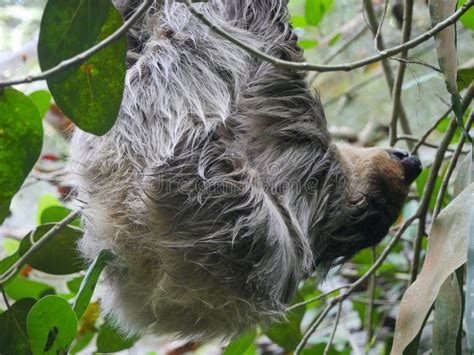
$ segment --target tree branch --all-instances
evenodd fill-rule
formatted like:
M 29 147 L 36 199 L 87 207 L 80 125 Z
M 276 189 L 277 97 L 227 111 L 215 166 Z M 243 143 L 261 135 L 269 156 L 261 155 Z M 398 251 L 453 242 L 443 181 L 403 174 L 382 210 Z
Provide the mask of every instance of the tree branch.
M 313 64 L 306 62 L 296 62 L 286 61 L 272 56 L 239 40 L 214 23 L 194 7 L 191 0 L 184 0 L 190 11 L 194 15 L 213 31 L 236 45 L 247 52 L 282 69 L 326 72 L 331 71 L 348 71 L 365 66 L 390 57 L 403 51 L 413 48 L 422 43 L 428 40 L 436 34 L 454 23 L 474 5 L 474 0 L 469 0 L 465 3 L 454 13 L 426 32 L 411 40 L 402 44 L 383 51 L 380 53 L 359 61 L 337 65 L 323 65 Z
M 372 2 L 372 0 L 364 0 L 363 2 L 365 11 L 366 11 L 368 23 L 374 36 L 377 36 L 377 29 L 379 26 L 375 13 Z M 394 87 L 395 89 L 395 82 L 392 70 L 389 63 L 388 59 L 383 59 L 381 62 L 382 66 L 386 79 L 390 94 L 393 98 Z M 403 122 L 402 127 L 405 134 L 411 134 L 411 130 L 408 123 L 408 119 L 405 110 L 403 106 L 400 101 L 396 111 L 397 117 L 400 117 L 400 120 Z M 376 40 L 376 47 L 379 51 L 385 48 L 384 40 L 380 32 Z M 411 148 L 413 144 L 409 140 L 407 145 Z
M 457 124 L 456 117 L 453 117 L 436 153 L 423 193 L 418 211 L 419 219 L 417 234 L 414 241 L 413 258 L 410 275 L 410 283 L 413 283 L 416 279 L 418 272 L 420 261 L 421 243 L 425 233 L 425 229 L 426 219 L 432 194 L 434 190 L 437 177 L 440 169 L 444 160 L 444 156 L 458 126 Z M 474 94 L 474 84 L 471 84 L 462 101 L 462 109 L 463 113 L 466 111 Z
M 399 65 L 392 91 L 393 104 L 392 107 L 392 112 L 390 124 L 390 131 L 389 140 L 390 146 L 394 146 L 397 140 L 397 128 L 398 118 L 400 118 L 400 123 L 405 134 L 406 133 L 410 132 L 409 123 L 401 102 L 401 96 L 402 88 L 406 66 L 406 62 L 408 55 L 408 50 L 401 51 Z M 404 9 L 401 44 L 406 43 L 409 39 L 411 34 L 413 7 L 413 0 L 404 0 Z M 409 144 L 409 148 L 413 149 L 413 144 Z
M 53 227 L 46 233 L 36 242 L 11 266 L 3 273 L 0 276 L 0 286 L 2 286 L 12 277 L 16 274 L 23 265 L 27 263 L 27 259 L 37 252 L 42 246 L 46 244 L 56 235 L 79 215 L 79 211 L 74 211 L 61 221 Z

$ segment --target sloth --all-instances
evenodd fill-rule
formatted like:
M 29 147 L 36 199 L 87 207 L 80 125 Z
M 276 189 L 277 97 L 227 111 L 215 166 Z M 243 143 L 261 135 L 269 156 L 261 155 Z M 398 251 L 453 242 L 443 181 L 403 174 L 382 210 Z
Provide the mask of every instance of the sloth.
M 401 150 L 378 148 L 359 148 L 331 141 L 320 100 L 307 86 L 304 73 L 282 69 L 252 56 L 215 33 L 190 13 L 185 4 L 169 0 L 157 1 L 130 33 L 125 92 L 117 121 L 109 132 L 100 137 L 76 130 L 72 139 L 70 158 L 78 199 L 83 202 L 84 236 L 78 248 L 89 262 L 103 249 L 109 249 L 116 257 L 105 269 L 101 302 L 103 310 L 125 334 L 153 333 L 190 340 L 227 339 L 257 324 L 267 324 L 282 317 L 300 282 L 312 275 L 322 280 L 330 268 L 344 262 L 361 249 L 376 245 L 386 234 L 399 213 L 411 183 L 421 171 L 419 159 Z M 274 57 L 296 62 L 304 59 L 289 21 L 286 0 L 212 0 L 192 5 L 234 37 Z M 127 19 L 140 1 L 116 0 L 115 5 Z

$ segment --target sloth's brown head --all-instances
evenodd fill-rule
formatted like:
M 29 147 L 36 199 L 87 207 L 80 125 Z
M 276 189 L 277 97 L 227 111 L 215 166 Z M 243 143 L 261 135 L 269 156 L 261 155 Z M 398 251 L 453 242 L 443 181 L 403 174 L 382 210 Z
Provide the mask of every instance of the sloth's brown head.
M 348 213 L 344 216 L 337 230 L 332 233 L 329 254 L 324 256 L 322 262 L 330 262 L 326 257 L 333 260 L 340 258 L 347 259 L 360 249 L 376 245 L 387 233 L 390 227 L 399 215 L 410 186 L 420 173 L 422 168 L 418 158 L 402 150 L 396 149 L 386 149 L 377 147 L 371 148 L 360 148 L 342 144 L 338 147 L 348 182 L 347 200 L 349 204 Z

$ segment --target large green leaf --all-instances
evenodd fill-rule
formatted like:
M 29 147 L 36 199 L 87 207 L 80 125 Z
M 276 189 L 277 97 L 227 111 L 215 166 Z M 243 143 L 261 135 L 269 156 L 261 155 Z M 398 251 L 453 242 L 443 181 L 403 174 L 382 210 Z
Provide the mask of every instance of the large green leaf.
M 286 350 L 290 352 L 295 350 L 299 343 L 302 337 L 300 326 L 303 317 L 306 310 L 306 306 L 302 306 L 291 311 L 286 314 L 286 319 L 282 321 L 273 323 L 265 332 L 265 333 L 272 341 L 281 346 Z M 298 292 L 293 300 L 293 304 L 304 301 L 302 297 Z
M 228 344 L 223 354 L 224 355 L 239 355 L 244 353 L 253 343 L 257 336 L 257 332 L 256 329 L 252 329 L 245 332 L 234 339 Z
M 474 8 L 470 8 L 460 19 L 460 20 L 465 27 L 469 29 L 474 30 Z M 467 0 L 459 0 L 458 3 L 458 8 L 462 6 Z
M 25 298 L 17 302 L 10 307 L 10 309 L 0 315 L 0 354 L 19 354 L 24 355 L 31 354 L 30 343 L 27 334 L 26 322 L 28 313 L 35 303 L 35 299 L 29 299 Z
M 51 206 L 44 209 L 39 217 L 40 223 L 41 224 L 55 223 L 59 222 L 68 216 L 73 211 L 63 206 Z M 73 221 L 69 224 L 80 228 L 81 223 L 79 217 Z
M 19 300 L 24 298 L 28 298 L 39 299 L 47 295 L 56 293 L 55 292 L 54 288 L 51 286 L 37 281 L 31 280 L 22 276 L 17 276 L 11 280 L 9 284 L 5 287 L 5 291 L 7 295 L 11 298 L 15 300 Z
M 333 0 L 306 0 L 305 13 L 306 20 L 308 24 L 314 26 L 318 26 L 322 20 L 324 16 L 331 8 L 333 4 Z
M 58 275 L 65 275 L 75 273 L 81 271 L 85 265 L 77 250 L 76 245 L 82 235 L 82 231 L 77 227 L 67 226 L 55 235 L 53 239 L 49 241 L 25 261 L 35 269 L 51 274 Z M 48 231 L 57 224 L 46 224 L 40 226 L 34 231 L 27 235 L 21 242 L 19 250 L 19 255 L 24 255 L 31 246 L 32 242 L 36 242 L 42 238 Z
M 72 119 L 77 126 L 86 131 L 99 135 L 105 134 L 114 124 L 120 107 L 124 88 L 126 48 L 126 39 L 122 38 L 111 44 L 85 61 L 49 79 L 48 86 L 57 104 L 66 116 Z M 49 0 L 45 9 L 41 23 L 38 51 L 41 69 L 46 70 L 69 58 L 83 52 L 110 35 L 122 25 L 123 21 L 119 13 L 111 4 L 110 0 Z
M 138 339 L 137 337 L 129 338 L 122 334 L 108 319 L 99 330 L 98 336 L 96 341 L 97 351 L 103 353 L 111 353 L 120 351 L 131 348 Z
M 41 119 L 38 110 L 31 100 L 19 91 L 11 88 L 6 88 L 0 95 L 0 209 L 0 225 L 9 213 L 9 206 L 12 199 L 33 167 L 41 152 L 43 132 Z
M 31 309 L 27 318 L 27 330 L 30 338 L 33 354 L 55 354 L 65 353 L 75 336 L 77 329 L 77 322 L 76 315 L 67 301 L 58 296 L 47 296 L 35 304 Z
M 51 101 L 51 95 L 48 91 L 44 90 L 40 90 L 32 93 L 28 96 L 35 105 L 37 108 L 41 118 L 43 118 L 48 110 L 49 110 Z

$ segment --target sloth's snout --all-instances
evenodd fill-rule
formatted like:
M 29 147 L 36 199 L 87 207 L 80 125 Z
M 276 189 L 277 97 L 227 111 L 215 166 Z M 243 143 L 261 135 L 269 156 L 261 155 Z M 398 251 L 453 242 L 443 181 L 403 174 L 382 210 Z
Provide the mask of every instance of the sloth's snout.
M 403 150 L 397 149 L 390 149 L 389 153 L 393 160 L 398 160 L 403 169 L 404 173 L 404 180 L 407 184 L 411 184 L 418 176 L 422 170 L 422 166 L 420 161 L 415 155 L 411 155 L 407 152 Z

